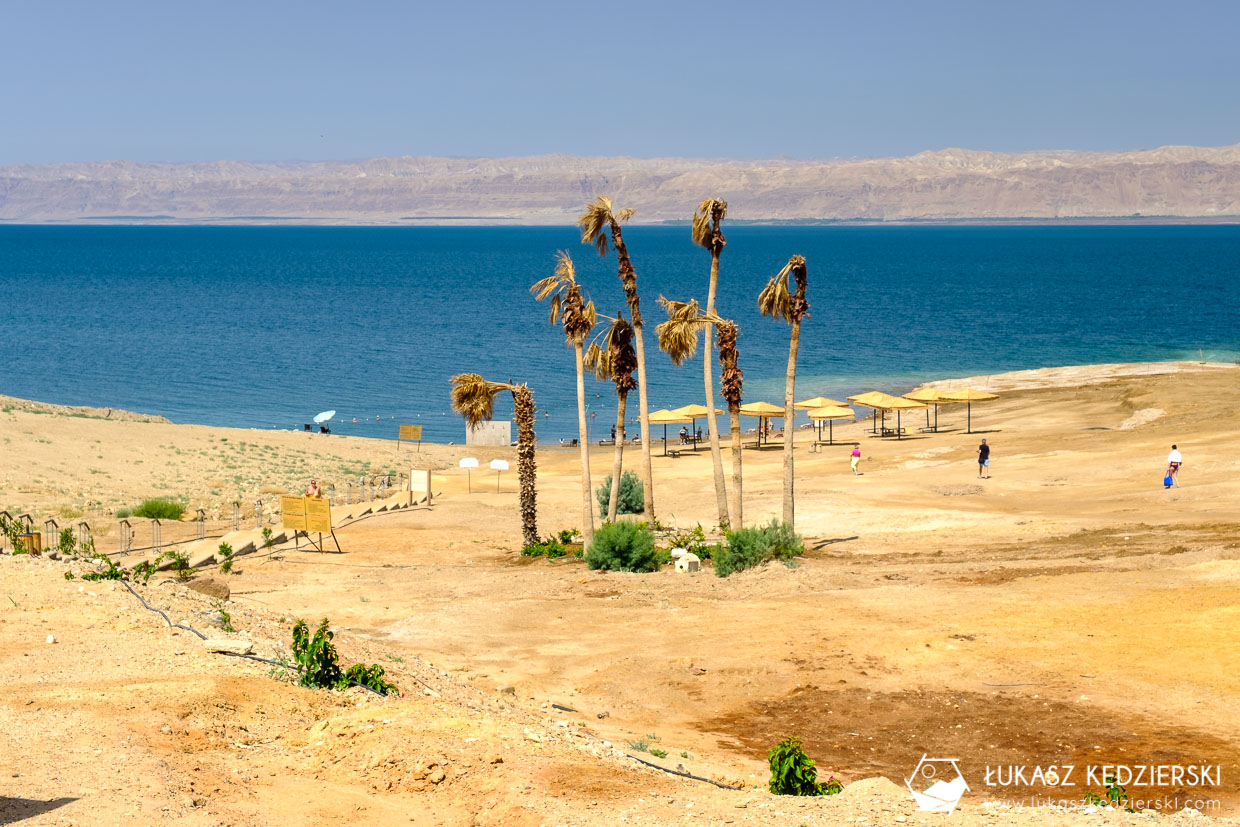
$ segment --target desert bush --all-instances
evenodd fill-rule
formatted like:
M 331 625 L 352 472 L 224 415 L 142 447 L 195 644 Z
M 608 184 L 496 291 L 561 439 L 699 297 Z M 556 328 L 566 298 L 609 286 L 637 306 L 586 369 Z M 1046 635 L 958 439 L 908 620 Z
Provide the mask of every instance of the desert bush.
M 335 634 L 329 629 L 329 622 L 325 617 L 312 636 L 304 620 L 299 619 L 295 622 L 292 632 L 293 667 L 297 672 L 299 685 L 312 688 L 343 689 L 357 683 L 385 695 L 398 693 L 398 687 L 384 679 L 385 670 L 378 663 L 367 666 L 356 664 L 345 670 L 341 669 L 337 651 L 332 641 Z
M 165 560 L 171 563 L 170 567 L 180 580 L 187 580 L 192 576 L 197 573 L 197 569 L 190 567 L 187 552 L 175 549 L 169 549 L 158 556 L 154 562 L 156 567 Z
M 706 541 L 704 530 L 698 523 L 693 529 L 686 531 L 678 531 L 671 537 L 669 548 L 682 548 L 687 552 L 695 554 L 702 560 L 711 559 L 718 544 L 711 544 Z
M 815 763 L 803 752 L 799 738 L 786 738 L 768 752 L 768 759 L 771 771 L 769 790 L 772 794 L 783 795 L 808 796 L 831 795 L 837 794 L 843 790 L 843 784 L 832 777 L 825 783 L 818 782 Z
M 626 471 L 621 476 L 617 510 L 617 514 L 635 514 L 644 512 L 644 486 L 637 474 L 631 471 Z M 597 489 L 596 496 L 600 506 L 600 515 L 606 517 L 609 509 L 612 480 L 612 475 L 608 473 L 601 486 Z
M 218 554 L 223 559 L 220 565 L 221 572 L 228 573 L 231 571 L 234 561 L 233 559 L 234 551 L 232 546 L 225 542 L 221 542 L 218 547 Z
M 618 522 L 603 524 L 594 534 L 593 542 L 586 552 L 587 566 L 593 570 L 600 569 L 630 572 L 649 572 L 657 570 L 660 565 L 654 544 L 654 538 L 645 523 Z
M 804 547 L 801 537 L 797 535 L 791 525 L 773 519 L 769 525 L 742 529 L 726 534 L 727 544 L 716 548 L 714 552 L 715 573 L 722 578 L 736 572 L 759 566 L 772 560 L 790 560 L 803 553 Z
M 185 505 L 169 498 L 148 498 L 132 511 L 133 516 L 142 518 L 168 520 L 179 520 L 185 512 Z M 118 510 L 117 515 L 122 516 Z
M 543 540 L 524 547 L 521 552 L 522 556 L 557 558 L 565 556 L 568 550 L 558 536 L 550 536 Z

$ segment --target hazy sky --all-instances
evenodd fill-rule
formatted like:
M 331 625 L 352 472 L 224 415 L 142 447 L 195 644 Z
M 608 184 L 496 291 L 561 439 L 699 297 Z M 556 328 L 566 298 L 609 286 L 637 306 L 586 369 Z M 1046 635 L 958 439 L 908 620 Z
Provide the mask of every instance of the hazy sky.
M 595 155 L 810 158 L 896 155 L 949 146 L 996 150 L 1145 148 L 1171 143 L 1218 145 L 1240 142 L 1240 2 L 1006 2 L 864 2 L 701 2 L 566 3 L 513 0 L 502 2 L 128 2 L 0 0 L 0 164 L 115 159 L 162 161 L 347 159 L 410 154 L 493 156 L 558 152 Z

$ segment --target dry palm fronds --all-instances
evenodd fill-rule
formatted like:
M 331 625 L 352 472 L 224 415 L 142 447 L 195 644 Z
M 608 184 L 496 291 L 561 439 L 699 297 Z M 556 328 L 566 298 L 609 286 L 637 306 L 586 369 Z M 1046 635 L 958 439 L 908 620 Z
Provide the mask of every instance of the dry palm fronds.
M 720 229 L 720 223 L 726 218 L 727 202 L 721 199 L 710 198 L 702 201 L 694 214 L 692 221 L 692 236 L 693 242 L 716 254 L 727 244 Z
M 706 321 L 696 300 L 685 302 L 670 300 L 660 296 L 659 303 L 664 306 L 668 314 L 668 320 L 655 326 L 660 348 L 667 354 L 678 367 L 695 354 L 698 346 L 698 335 Z
M 518 437 L 517 460 L 520 491 L 519 496 L 524 545 L 529 546 L 537 543 L 539 539 L 537 531 L 535 429 L 535 408 L 532 390 L 523 384 L 511 386 L 514 403 L 514 417 L 517 423 Z
M 466 373 L 451 377 L 452 388 L 451 397 L 452 408 L 463 417 L 468 427 L 472 429 L 481 422 L 491 420 L 493 413 L 494 397 L 501 390 L 505 389 L 508 385 L 486 381 L 481 375 L 474 373 Z

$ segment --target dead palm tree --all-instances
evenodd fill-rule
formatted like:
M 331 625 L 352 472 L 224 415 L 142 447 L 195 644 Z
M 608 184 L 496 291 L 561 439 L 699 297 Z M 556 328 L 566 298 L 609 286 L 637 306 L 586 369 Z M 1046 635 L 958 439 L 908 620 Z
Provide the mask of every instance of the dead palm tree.
M 726 216 L 727 202 L 720 199 L 711 198 L 702 201 L 694 214 L 692 224 L 692 237 L 694 242 L 711 253 L 711 267 L 706 309 L 706 315 L 713 315 L 716 311 L 715 303 L 717 290 L 720 254 L 726 243 L 720 225 Z M 704 361 L 704 375 L 709 439 L 714 472 L 718 514 L 721 526 L 729 525 L 727 500 L 717 425 L 714 415 L 714 387 L 710 355 L 713 351 L 712 328 L 708 325 L 705 329 L 706 343 Z
M 743 526 L 743 504 L 742 447 L 740 431 L 740 408 L 743 391 L 743 373 L 738 366 L 739 351 L 737 345 L 739 330 L 735 323 L 710 313 L 703 313 L 696 301 L 680 302 L 660 297 L 659 301 L 667 310 L 669 320 L 656 327 L 660 347 L 678 366 L 696 353 L 699 330 L 708 334 L 712 326 L 719 331 L 719 355 L 721 366 L 721 391 L 728 405 L 732 442 L 733 472 L 733 485 L 729 527 L 736 530 Z M 704 352 L 704 360 L 710 361 L 710 352 Z M 712 407 L 707 416 L 714 416 Z
M 453 410 L 461 414 L 469 429 L 492 418 L 495 395 L 504 390 L 511 391 L 514 403 L 514 415 L 518 430 L 518 468 L 520 492 L 520 508 L 524 546 L 529 546 L 538 543 L 536 502 L 535 413 L 533 394 L 528 385 L 488 381 L 476 372 L 453 376 L 450 380 L 452 384 L 451 402 Z
M 571 258 L 566 251 L 558 251 L 556 259 L 556 268 L 554 274 L 535 283 L 530 289 L 538 301 L 550 299 L 550 324 L 560 323 L 564 331 L 566 343 L 574 349 L 576 370 L 579 437 L 582 471 L 583 517 L 583 534 L 585 547 L 589 548 L 593 538 L 594 522 L 588 429 L 587 425 L 584 378 L 584 346 L 596 322 L 594 303 L 584 301 Z
M 636 274 L 628 253 L 620 225 L 634 214 L 633 209 L 615 211 L 609 198 L 600 194 L 577 219 L 582 233 L 582 243 L 593 244 L 600 256 L 607 256 L 609 235 L 618 257 L 618 274 L 622 284 L 634 332 L 639 400 L 639 428 L 642 450 L 642 475 L 644 486 L 644 511 L 646 519 L 652 523 L 655 519 L 646 366 L 644 349 L 643 318 L 640 310 Z
M 618 400 L 614 458 L 610 496 L 607 511 L 607 521 L 616 521 L 618 508 L 618 496 L 623 468 L 623 448 L 625 440 L 625 416 L 628 393 L 637 387 L 633 374 L 636 367 L 636 357 L 633 345 L 633 327 L 624 319 L 621 310 L 608 329 L 600 335 L 603 344 L 592 342 L 585 355 L 585 364 L 599 380 L 610 379 L 615 385 Z
M 791 327 L 789 356 L 786 373 L 785 399 L 783 521 L 794 526 L 794 432 L 793 428 L 796 367 L 801 323 L 808 314 L 806 259 L 800 255 L 793 255 L 778 275 L 769 280 L 768 285 L 759 293 L 758 306 L 761 314 L 789 322 Z M 796 285 L 793 291 L 789 292 L 788 277 L 791 272 Z

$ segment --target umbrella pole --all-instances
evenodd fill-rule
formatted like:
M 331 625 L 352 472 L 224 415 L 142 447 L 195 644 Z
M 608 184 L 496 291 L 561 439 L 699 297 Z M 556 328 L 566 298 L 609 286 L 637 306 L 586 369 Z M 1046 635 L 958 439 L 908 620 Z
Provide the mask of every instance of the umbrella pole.
M 901 411 L 897 410 L 897 440 L 902 439 L 901 422 Z
M 939 405 L 935 402 L 934 408 L 935 412 L 934 427 L 935 432 L 937 433 L 938 427 L 937 418 Z
M 833 446 L 833 421 L 828 419 L 829 425 L 829 443 Z
M 971 434 L 971 400 L 967 404 L 967 432 Z
M 663 442 L 664 452 L 663 456 L 666 457 L 667 455 L 667 424 L 664 425 Z

